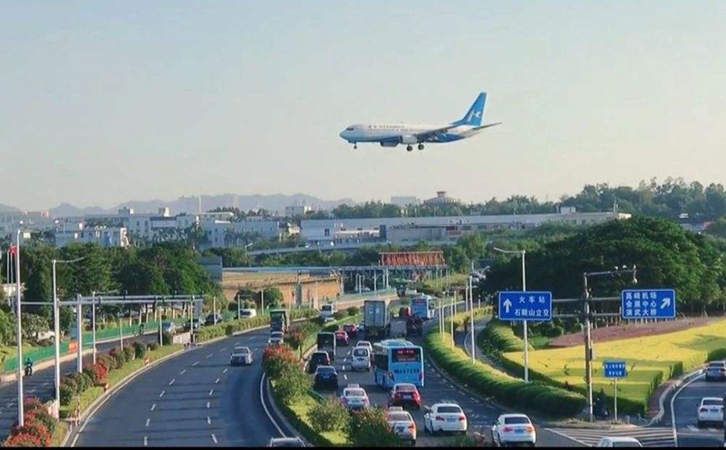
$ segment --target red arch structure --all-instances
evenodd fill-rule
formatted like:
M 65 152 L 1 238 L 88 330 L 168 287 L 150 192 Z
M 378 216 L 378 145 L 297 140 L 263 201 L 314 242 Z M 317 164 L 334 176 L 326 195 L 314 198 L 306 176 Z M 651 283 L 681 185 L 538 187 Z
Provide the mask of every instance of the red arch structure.
M 396 267 L 400 266 L 415 267 L 422 267 L 443 266 L 446 264 L 442 251 L 423 251 L 421 252 L 384 252 L 380 253 L 380 260 L 379 265 L 387 267 Z

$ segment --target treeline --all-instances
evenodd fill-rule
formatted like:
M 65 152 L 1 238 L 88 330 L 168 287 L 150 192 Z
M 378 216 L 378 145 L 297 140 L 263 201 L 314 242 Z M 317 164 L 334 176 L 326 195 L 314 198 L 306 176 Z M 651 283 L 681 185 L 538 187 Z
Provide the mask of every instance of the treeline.
M 649 182 L 641 181 L 638 187 L 620 186 L 614 187 L 606 183 L 586 185 L 581 192 L 573 196 L 565 195 L 557 201 L 539 201 L 535 197 L 515 195 L 501 201 L 494 198 L 482 203 L 442 205 L 410 205 L 404 208 L 397 205 L 373 201 L 354 206 L 343 204 L 328 212 L 318 212 L 309 214 L 306 218 L 368 218 L 476 215 L 487 215 L 555 213 L 560 206 L 575 206 L 579 212 L 611 211 L 616 203 L 620 212 L 650 216 L 677 219 L 686 213 L 691 221 L 712 220 L 726 215 L 726 192 L 721 184 L 713 183 L 707 186 L 696 181 L 688 183 L 681 178 L 669 178 L 659 184 L 654 177 Z
M 628 220 L 620 220 L 585 228 L 574 234 L 530 250 L 526 254 L 527 289 L 551 291 L 557 298 L 580 298 L 583 287 L 582 272 L 609 270 L 617 267 L 637 265 L 638 284 L 634 287 L 630 277 L 600 277 L 591 279 L 589 284 L 593 297 L 618 296 L 620 290 L 626 287 L 657 288 L 674 288 L 677 292 L 678 311 L 685 312 L 722 311 L 726 309 L 726 269 L 722 257 L 726 248 L 726 241 L 689 232 L 669 220 L 643 217 L 634 217 Z M 521 290 L 521 261 L 518 257 L 496 260 L 482 286 L 485 293 L 494 294 L 501 290 Z

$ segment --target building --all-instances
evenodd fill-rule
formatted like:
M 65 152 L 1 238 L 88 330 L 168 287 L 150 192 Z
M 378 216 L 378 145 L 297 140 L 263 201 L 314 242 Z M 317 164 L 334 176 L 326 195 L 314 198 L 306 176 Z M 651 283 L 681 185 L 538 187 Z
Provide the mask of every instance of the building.
M 31 211 L 27 212 L 21 211 L 2 211 L 0 214 L 0 237 L 7 237 L 12 235 L 19 229 L 30 232 L 40 232 L 53 230 L 55 222 L 51 219 L 48 211 Z
M 81 222 L 75 227 L 69 226 L 56 230 L 54 238 L 56 247 L 63 247 L 73 243 L 94 243 L 106 248 L 117 247 L 125 247 L 129 246 L 129 242 L 127 229 L 123 227 L 100 227 L 86 228 Z
M 446 195 L 446 191 L 437 191 L 437 196 L 433 198 L 429 199 L 423 201 L 423 204 L 429 206 L 457 205 L 461 203 L 458 199 L 451 198 Z
M 285 221 L 265 219 L 254 219 L 244 221 L 232 222 L 225 220 L 218 220 L 203 223 L 201 227 L 207 233 L 209 240 L 208 246 L 212 248 L 237 247 L 242 247 L 248 243 L 261 238 L 271 240 L 282 240 L 284 237 L 293 233 L 293 228 Z
M 345 243 L 352 243 L 351 238 L 361 243 L 374 243 L 413 244 L 420 241 L 435 243 L 452 243 L 465 234 L 472 233 L 494 228 L 524 229 L 536 227 L 545 223 L 561 223 L 575 225 L 588 225 L 613 220 L 630 218 L 630 214 L 611 212 L 579 213 L 573 208 L 562 207 L 559 213 L 541 214 L 453 216 L 377 218 L 365 219 L 318 219 L 302 220 L 300 236 L 307 244 L 324 247 L 328 247 Z
M 297 216 L 303 216 L 308 213 L 312 211 L 312 207 L 305 205 L 294 205 L 292 206 L 286 206 L 285 209 L 285 214 L 284 212 L 285 217 L 291 218 Z

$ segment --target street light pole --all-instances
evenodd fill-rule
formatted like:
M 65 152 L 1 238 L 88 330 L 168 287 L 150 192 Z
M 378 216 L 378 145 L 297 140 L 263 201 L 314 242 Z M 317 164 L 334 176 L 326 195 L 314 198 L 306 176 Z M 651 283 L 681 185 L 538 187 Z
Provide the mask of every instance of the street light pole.
M 16 307 L 17 357 L 18 365 L 17 369 L 18 389 L 18 427 L 24 427 L 24 418 L 23 371 L 22 342 L 21 297 L 20 266 L 20 238 L 21 232 L 18 228 L 16 238 L 16 251 L 15 255 L 16 271 L 15 275 L 16 281 Z
M 60 407 L 60 394 L 59 390 L 60 380 L 60 337 L 59 314 L 59 306 L 57 294 L 56 267 L 58 261 L 54 259 L 52 262 L 52 273 L 53 295 L 53 307 L 54 329 L 55 364 L 54 367 L 54 399 L 57 406 Z
M 523 322 L 524 355 L 524 381 L 528 383 L 529 379 L 528 336 L 528 325 L 526 319 Z M 515 250 L 517 251 L 504 250 L 494 247 L 494 251 L 495 250 L 501 253 L 517 253 L 521 255 L 522 261 L 522 291 L 526 293 L 526 264 L 525 260 L 526 254 L 526 250 Z
M 470 312 L 471 310 L 470 319 L 471 345 L 472 350 L 471 353 L 472 359 L 472 363 L 475 363 L 476 359 L 475 352 L 475 336 L 474 313 L 473 286 L 472 281 L 472 277 L 469 275 L 469 283 L 468 287 L 469 291 L 469 298 L 471 303 Z

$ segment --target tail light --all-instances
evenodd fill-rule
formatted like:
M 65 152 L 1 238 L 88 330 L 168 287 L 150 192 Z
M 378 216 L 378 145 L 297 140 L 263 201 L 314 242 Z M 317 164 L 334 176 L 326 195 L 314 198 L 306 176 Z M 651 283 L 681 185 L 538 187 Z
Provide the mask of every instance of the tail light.
M 512 432 L 513 430 L 513 428 L 511 427 L 505 427 L 501 430 L 504 432 Z
M 416 429 L 415 423 L 414 425 L 413 423 L 408 426 L 408 430 L 413 431 L 417 430 Z
M 534 432 L 534 427 L 530 425 L 529 424 L 526 428 L 526 430 L 529 434 L 530 433 Z
M 461 421 L 466 421 L 466 417 L 462 415 L 463 416 L 460 416 L 458 420 Z
M 445 421 L 445 418 L 442 416 L 436 416 L 435 419 L 437 421 Z
M 701 408 L 700 407 L 699 412 L 704 413 L 708 412 L 708 409 L 706 408 Z

